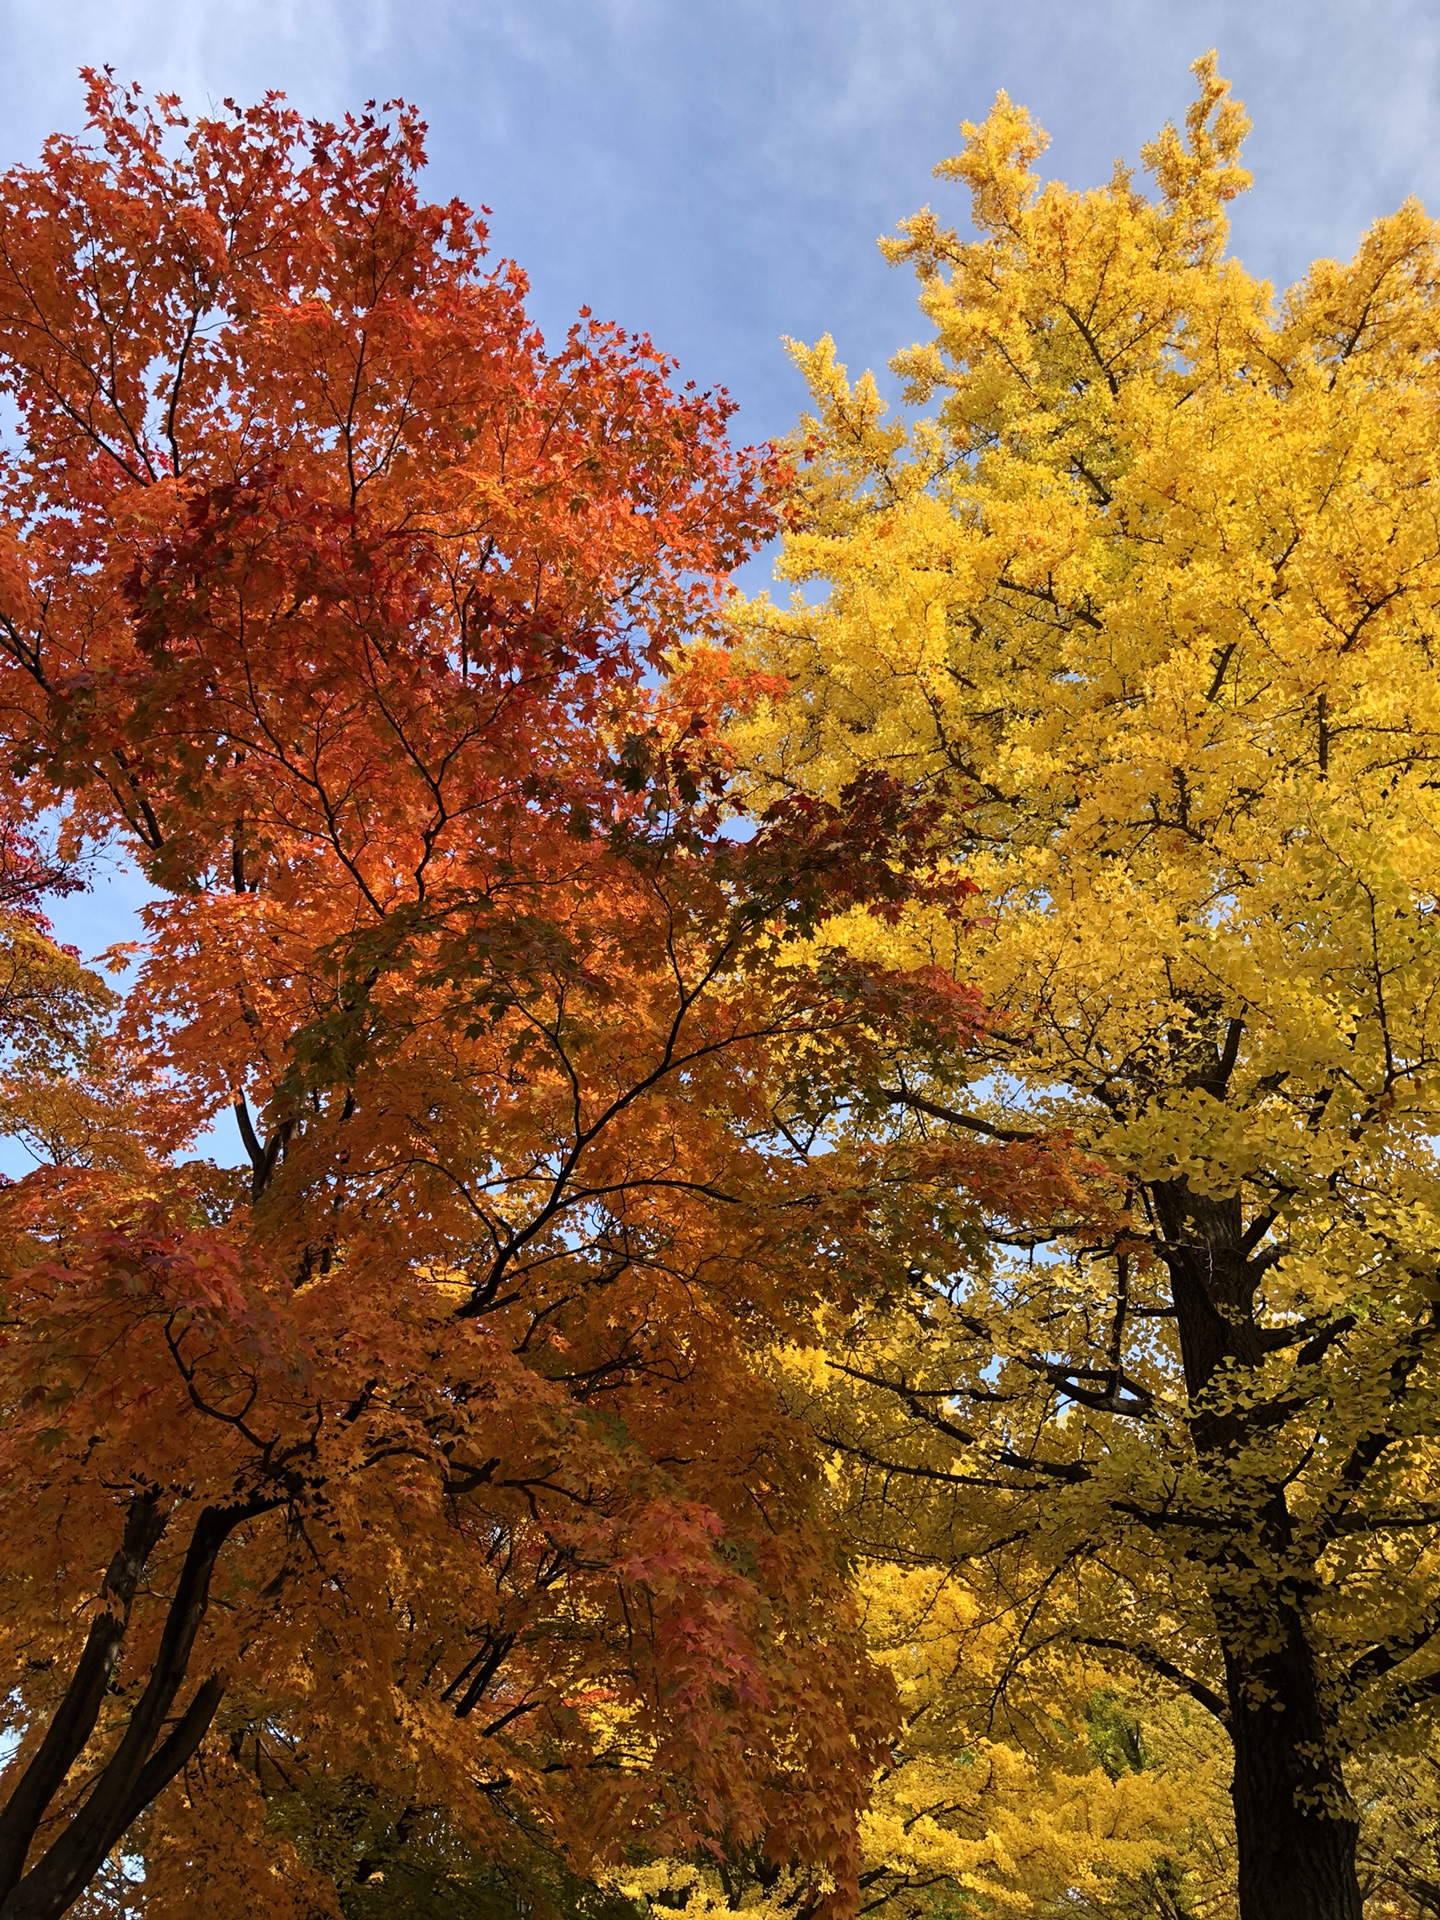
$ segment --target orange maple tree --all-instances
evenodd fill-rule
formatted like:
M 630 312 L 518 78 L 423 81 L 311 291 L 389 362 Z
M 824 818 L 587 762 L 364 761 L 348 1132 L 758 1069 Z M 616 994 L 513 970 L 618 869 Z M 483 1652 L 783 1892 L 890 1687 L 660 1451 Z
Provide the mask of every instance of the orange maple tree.
M 1039 1150 L 1020 1168 L 967 1148 L 814 1155 L 815 1088 L 906 1022 L 963 1038 L 979 1009 L 938 974 L 891 979 L 783 947 L 832 908 L 958 887 L 929 863 L 930 817 L 885 779 L 859 783 L 837 806 L 782 802 L 749 840 L 725 836 L 723 716 L 755 692 L 705 640 L 725 574 L 770 528 L 764 458 L 728 446 L 726 402 L 681 389 L 653 347 L 585 318 L 551 351 L 526 318 L 518 270 L 484 267 L 482 222 L 421 200 L 422 128 L 403 106 L 329 126 L 304 122 L 279 100 L 197 121 L 91 76 L 91 140 L 51 139 L 39 165 L 0 178 L 0 374 L 20 422 L 0 469 L 0 711 L 11 817 L 63 810 L 62 850 L 118 840 L 158 892 L 117 1022 L 92 975 L 48 988 L 54 1047 L 26 1062 L 13 1024 L 0 1109 L 48 1163 L 0 1195 L 4 1306 L 0 1607 L 15 1740 L 0 1825 L 0 1920 L 63 1914 L 139 1820 L 148 1912 L 242 1909 L 254 1898 L 221 1842 L 243 1828 L 252 1861 L 279 1860 L 295 1913 L 338 1913 L 336 1880 L 306 1869 L 253 1811 L 267 1778 L 352 1774 L 503 1857 L 521 1823 L 589 1866 L 629 1848 L 721 1855 L 794 1875 L 809 1908 L 854 1902 L 856 1811 L 890 1723 L 821 1513 L 816 1457 L 755 1358 L 857 1284 L 855 1231 L 912 1178 L 941 1176 L 981 1198 L 1065 1181 Z M 246 1177 L 176 1156 L 229 1110 L 245 1145 Z M 865 1284 L 906 1254 L 877 1235 Z

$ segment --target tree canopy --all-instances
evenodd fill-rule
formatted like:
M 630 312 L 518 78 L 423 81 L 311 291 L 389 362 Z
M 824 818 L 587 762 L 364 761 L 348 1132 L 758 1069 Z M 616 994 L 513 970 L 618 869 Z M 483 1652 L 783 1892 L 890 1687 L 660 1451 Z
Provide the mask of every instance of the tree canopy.
M 1439 1690 L 1440 1570 L 1436 1535 L 1437 1177 L 1437 810 L 1436 229 L 1415 203 L 1375 224 L 1351 263 L 1321 262 L 1280 300 L 1225 253 L 1225 204 L 1249 182 L 1238 157 L 1246 123 L 1209 58 L 1183 132 L 1168 127 L 1145 151 L 1148 187 L 1122 168 L 1097 192 L 1041 181 L 1042 134 L 1006 97 L 937 172 L 970 192 L 973 238 L 921 212 L 887 248 L 916 271 L 932 339 L 897 356 L 913 418 L 888 415 L 872 380 L 849 384 L 828 342 L 796 350 L 815 402 L 796 448 L 781 572 L 826 591 L 741 615 L 752 662 L 788 680 L 744 747 L 761 783 L 823 795 L 883 768 L 948 809 L 951 854 L 979 890 L 966 918 L 917 902 L 892 926 L 855 911 L 838 936 L 872 964 L 941 966 L 977 989 L 987 1009 L 974 1047 L 919 1056 L 877 1093 L 901 1133 L 1066 1138 L 1105 1169 L 1111 1215 L 994 1236 L 986 1259 L 917 1214 L 911 1295 L 897 1307 L 832 1322 L 831 1368 L 806 1398 L 845 1465 L 857 1543 L 883 1559 L 964 1570 L 987 1635 L 991 1712 L 1033 1722 L 1086 1656 L 1202 1708 L 1230 1737 L 1242 1914 L 1358 1917 L 1356 1756 L 1422 1743 Z
M 200 117 L 91 75 L 89 130 L 0 177 L 0 1124 L 38 1164 L 0 1189 L 0 1633 L 7 1662 L 0 1920 L 240 1918 L 262 1899 L 280 1920 L 634 1920 L 657 1909 L 765 1920 L 947 1920 L 973 1912 L 1143 1920 L 1404 1920 L 1440 1912 L 1440 1399 L 1440 1006 L 1438 233 L 1411 203 L 1279 299 L 1225 251 L 1247 123 L 1208 55 L 1188 119 L 1090 193 L 1042 179 L 1043 134 L 1005 95 L 938 173 L 970 193 L 968 235 L 922 211 L 885 247 L 917 273 L 930 340 L 898 354 L 899 410 L 820 344 L 795 348 L 813 406 L 788 446 L 736 449 L 725 397 L 698 393 L 652 345 L 588 315 L 547 344 L 472 211 L 422 198 L 423 127 L 404 105 L 310 123 L 276 97 Z M 153 894 L 108 983 L 54 937 L 44 906 L 107 847 L 136 864 Z M 731 597 L 729 574 L 777 531 L 790 605 Z M 214 1123 L 234 1127 L 240 1167 L 200 1157 Z
M 481 221 L 420 199 L 421 128 L 407 110 L 315 126 L 275 100 L 197 120 L 95 78 L 89 142 L 60 138 L 0 183 L 0 375 L 20 421 L 0 472 L 0 698 L 19 899 L 40 870 L 21 823 L 59 817 L 61 861 L 117 841 L 157 890 L 122 1005 L 17 910 L 7 923 L 7 1116 L 46 1163 L 2 1194 L 5 1590 L 12 1790 L 0 1819 L 0 1915 L 66 1912 L 130 1833 L 146 1912 L 246 1912 L 282 1884 L 297 1913 L 339 1913 L 362 1869 L 307 1865 L 287 1809 L 337 1791 L 521 1874 L 537 1848 L 584 1872 L 635 1845 L 662 1853 L 719 1847 L 792 1875 L 813 1907 L 853 1902 L 856 1811 L 893 1715 L 823 1518 L 817 1450 L 754 1358 L 810 1311 L 884 1166 L 816 1169 L 775 1122 L 801 1046 L 833 1051 L 857 1017 L 832 978 L 776 960 L 776 927 L 807 924 L 827 901 L 889 898 L 915 839 L 905 802 L 881 779 L 837 807 L 781 806 L 748 842 L 718 835 L 727 754 L 715 722 L 752 692 L 711 638 L 721 578 L 770 527 L 763 457 L 729 447 L 726 403 L 679 387 L 654 348 L 584 316 L 552 352 L 525 316 L 519 270 L 484 265 Z M 183 1157 L 198 1129 L 232 1113 L 251 1163 L 245 1178 Z

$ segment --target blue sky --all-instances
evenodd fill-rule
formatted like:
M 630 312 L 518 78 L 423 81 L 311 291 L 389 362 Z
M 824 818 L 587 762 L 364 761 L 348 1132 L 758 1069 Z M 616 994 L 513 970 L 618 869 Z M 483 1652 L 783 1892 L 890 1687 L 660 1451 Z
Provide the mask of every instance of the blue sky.
M 47 131 L 81 123 L 80 64 L 112 64 L 119 77 L 178 91 L 195 107 L 280 87 L 304 110 L 331 117 L 374 96 L 410 98 L 429 120 L 433 193 L 491 206 L 493 243 L 530 272 L 535 315 L 548 330 L 562 329 L 580 303 L 653 335 L 701 383 L 729 386 L 749 439 L 784 431 L 801 401 L 779 338 L 832 332 L 851 367 L 880 364 L 918 331 L 911 282 L 882 263 L 874 239 L 927 200 L 963 213 L 956 190 L 930 181 L 933 163 L 956 149 L 958 121 L 983 115 L 999 86 L 1029 105 L 1054 138 L 1047 164 L 1075 184 L 1093 183 L 1189 102 L 1189 62 L 1212 43 L 1257 123 L 1249 152 L 1257 187 L 1236 212 L 1235 247 L 1249 268 L 1282 283 L 1299 275 L 1314 255 L 1349 252 L 1367 222 L 1412 192 L 1440 208 L 1440 0 L 0 0 L 0 161 L 29 161 Z M 87 952 L 130 933 L 134 885 L 117 874 L 56 917 Z
M 46 131 L 80 122 L 79 64 L 110 62 L 119 76 L 176 89 L 196 105 L 281 87 L 305 110 L 332 116 L 373 96 L 406 95 L 429 118 L 434 192 L 491 206 L 495 244 L 531 272 L 537 317 L 560 327 L 580 304 L 650 332 L 700 380 L 730 386 L 755 437 L 785 428 L 799 400 L 778 337 L 833 332 L 851 364 L 879 363 L 916 332 L 910 283 L 881 262 L 873 240 L 920 204 L 959 196 L 929 180 L 932 164 L 955 148 L 957 122 L 983 114 L 1000 85 L 1028 104 L 1054 136 L 1048 163 L 1072 183 L 1095 182 L 1189 100 L 1188 62 L 1212 43 L 1257 122 L 1250 151 L 1258 185 L 1236 217 L 1236 247 L 1249 267 L 1279 281 L 1295 277 L 1315 254 L 1349 251 L 1366 222 L 1411 191 L 1440 202 L 1440 4 L 1432 0 L 777 0 L 1 0 L 0 157 L 28 159 Z

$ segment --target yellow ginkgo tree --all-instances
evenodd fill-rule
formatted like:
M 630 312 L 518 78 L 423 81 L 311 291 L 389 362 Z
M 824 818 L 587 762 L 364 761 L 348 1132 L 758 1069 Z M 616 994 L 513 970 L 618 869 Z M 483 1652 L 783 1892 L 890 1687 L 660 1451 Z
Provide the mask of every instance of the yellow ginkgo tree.
M 1009 1652 L 1007 1622 L 993 1618 L 960 1570 L 890 1564 L 866 1565 L 859 1580 L 870 1644 L 895 1677 L 904 1720 L 862 1826 L 864 1909 L 892 1920 L 926 1920 L 956 1907 L 1029 1920 L 1174 1920 L 1232 1920 L 1233 1845 L 1224 1802 L 1224 1737 L 1194 1701 L 1145 1698 L 1143 1690 L 1106 1687 L 1096 1661 L 1075 1660 L 1045 1706 L 1023 1729 L 994 1707 L 993 1696 Z
M 743 648 L 789 683 L 744 736 L 757 788 L 829 796 L 876 768 L 947 808 L 950 854 L 980 890 L 965 911 L 917 904 L 894 925 L 857 912 L 832 921 L 827 936 L 864 960 L 944 968 L 979 990 L 990 1012 L 978 1047 L 904 1054 L 849 1114 L 872 1132 L 1066 1138 L 1102 1171 L 1094 1216 L 1022 1230 L 997 1220 L 988 1253 L 949 1233 L 944 1194 L 913 1192 L 911 1291 L 830 1327 L 829 1372 L 805 1394 L 844 1467 L 858 1551 L 963 1572 L 983 1623 L 995 1724 L 1023 1725 L 1081 1658 L 1203 1708 L 1232 1741 L 1239 1900 L 1246 1920 L 1359 1920 L 1357 1781 L 1378 1754 L 1420 1744 L 1440 1694 L 1440 243 L 1414 202 L 1372 227 L 1350 264 L 1321 261 L 1283 298 L 1226 254 L 1225 204 L 1249 183 L 1238 157 L 1247 122 L 1207 57 L 1184 131 L 1169 127 L 1145 150 L 1146 184 L 1122 169 L 1092 193 L 1041 181 L 1042 134 L 1004 96 L 939 174 L 970 189 L 971 235 L 921 212 L 887 249 L 916 270 L 932 339 L 897 356 L 909 410 L 892 417 L 869 379 L 851 385 L 828 342 L 797 351 L 814 403 L 798 436 L 782 572 L 809 594 L 737 609 Z

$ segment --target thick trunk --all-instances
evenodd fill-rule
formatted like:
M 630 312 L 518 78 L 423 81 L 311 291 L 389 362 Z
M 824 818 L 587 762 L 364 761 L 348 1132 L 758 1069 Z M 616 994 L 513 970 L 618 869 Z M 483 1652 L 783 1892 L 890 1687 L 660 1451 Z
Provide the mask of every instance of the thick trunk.
M 1307 1631 L 1305 1569 L 1295 1567 L 1294 1537 L 1284 1484 L 1279 1478 L 1267 1488 L 1248 1484 L 1246 1510 L 1235 1512 L 1230 1537 L 1215 1539 L 1211 1589 L 1225 1670 L 1235 1762 L 1232 1792 L 1236 1816 L 1240 1920 L 1363 1920 L 1356 1857 L 1357 1827 L 1345 1787 L 1338 1727 Z M 1261 1367 L 1265 1349 L 1254 1306 L 1263 1268 L 1247 1247 L 1239 1200 L 1204 1197 L 1175 1182 L 1152 1190 L 1166 1241 L 1197 1458 L 1223 1493 L 1235 1457 L 1248 1451 L 1252 1473 L 1256 1435 L 1251 1412 L 1210 1392 L 1223 1377 Z M 1275 1579 L 1265 1570 L 1289 1565 L 1288 1579 Z
M 1236 1819 L 1241 1920 L 1363 1920 L 1356 1859 L 1357 1825 L 1350 1812 L 1333 1736 L 1300 1620 L 1292 1615 L 1286 1645 L 1258 1659 L 1236 1656 L 1225 1659 L 1235 1761 L 1232 1794 Z
M 37 1752 L 20 1777 L 0 1815 L 0 1903 L 6 1899 L 18 1881 L 37 1828 L 73 1764 L 92 1735 L 125 1638 L 134 1597 L 150 1554 L 166 1529 L 168 1514 L 155 1495 L 146 1492 L 131 1499 L 121 1545 L 108 1568 L 101 1590 L 101 1602 L 69 1684 Z

